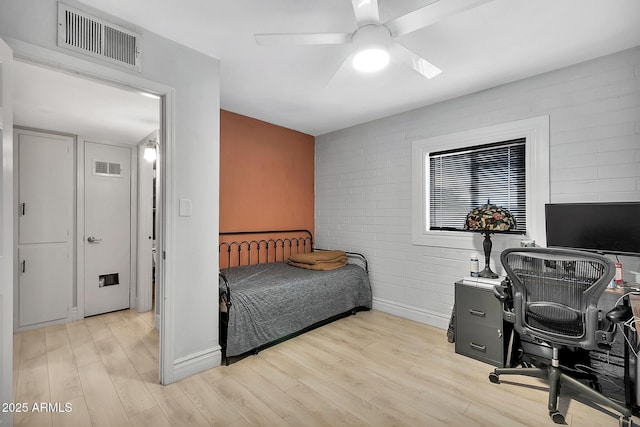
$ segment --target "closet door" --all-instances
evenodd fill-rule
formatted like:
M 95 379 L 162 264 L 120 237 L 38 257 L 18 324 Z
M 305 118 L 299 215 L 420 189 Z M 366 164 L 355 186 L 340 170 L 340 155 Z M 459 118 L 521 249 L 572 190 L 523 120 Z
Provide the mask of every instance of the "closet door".
M 23 130 L 17 130 L 15 136 L 18 154 L 18 267 L 18 328 L 68 318 L 71 304 L 72 283 L 72 240 L 74 177 L 73 154 L 73 138 L 64 136 Z
M 72 143 L 71 138 L 19 133 L 19 205 L 18 209 L 19 219 L 19 244 L 65 242 L 70 240 L 70 219 L 72 215 L 72 196 L 73 182 L 72 178 L 73 166 L 71 162 L 72 158 Z
M 20 301 L 19 310 L 21 326 L 29 325 L 66 318 L 68 314 L 68 294 L 66 285 L 69 281 L 69 270 L 67 266 L 70 257 L 65 244 L 49 244 L 27 245 L 19 248 L 18 253 L 19 261 Z

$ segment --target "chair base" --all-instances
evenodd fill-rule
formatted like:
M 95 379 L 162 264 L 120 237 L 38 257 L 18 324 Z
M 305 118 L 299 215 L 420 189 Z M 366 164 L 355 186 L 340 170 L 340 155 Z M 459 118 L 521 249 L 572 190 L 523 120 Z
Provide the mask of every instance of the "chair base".
M 619 422 L 620 427 L 629 427 L 633 425 L 631 420 L 632 414 L 631 410 L 613 401 L 586 385 L 573 378 L 558 367 L 549 366 L 544 368 L 496 368 L 493 372 L 489 374 L 489 380 L 496 384 L 500 382 L 500 375 L 520 375 L 544 379 L 549 382 L 549 393 L 548 408 L 550 416 L 555 423 L 561 424 L 565 422 L 564 416 L 557 409 L 558 398 L 560 393 L 561 386 L 565 385 L 580 393 L 584 394 L 598 404 L 608 407 L 620 413 L 621 415 Z

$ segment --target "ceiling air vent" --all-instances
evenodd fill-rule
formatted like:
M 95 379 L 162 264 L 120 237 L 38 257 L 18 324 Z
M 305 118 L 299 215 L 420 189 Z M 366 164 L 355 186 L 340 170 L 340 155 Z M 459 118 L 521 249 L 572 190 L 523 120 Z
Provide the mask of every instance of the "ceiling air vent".
M 130 69 L 140 71 L 141 36 L 138 34 L 76 9 L 58 2 L 58 45 L 63 47 L 111 62 Z

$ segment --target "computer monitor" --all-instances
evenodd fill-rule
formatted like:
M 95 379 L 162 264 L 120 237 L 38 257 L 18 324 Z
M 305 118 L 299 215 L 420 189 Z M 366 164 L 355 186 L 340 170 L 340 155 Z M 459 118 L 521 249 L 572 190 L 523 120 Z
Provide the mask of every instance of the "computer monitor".
M 640 202 L 619 202 L 617 203 L 563 203 L 549 204 L 545 205 L 546 217 L 546 230 L 547 246 L 569 248 L 591 251 L 607 254 L 615 254 L 640 256 Z

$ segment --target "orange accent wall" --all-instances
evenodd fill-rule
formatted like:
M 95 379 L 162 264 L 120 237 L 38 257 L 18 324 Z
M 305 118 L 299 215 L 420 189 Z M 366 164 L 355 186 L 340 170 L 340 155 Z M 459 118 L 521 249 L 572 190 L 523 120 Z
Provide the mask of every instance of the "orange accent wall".
M 220 109 L 220 231 L 248 231 L 302 228 L 314 232 L 314 150 L 315 140 L 313 136 Z

